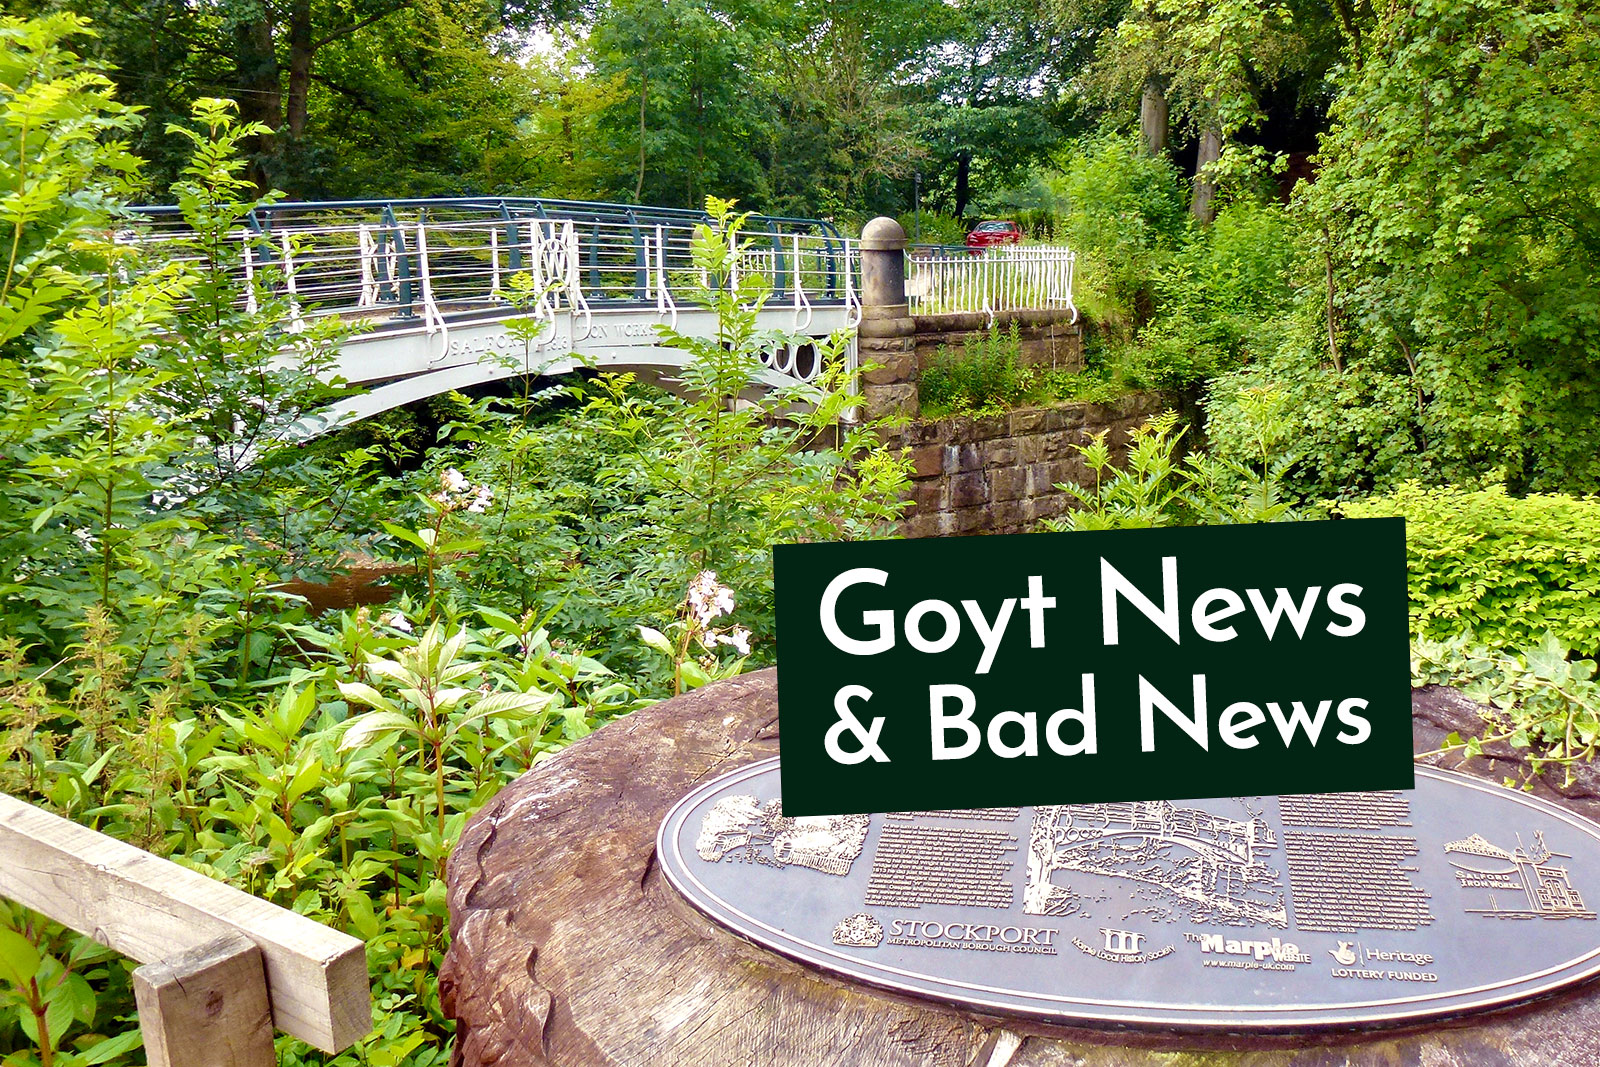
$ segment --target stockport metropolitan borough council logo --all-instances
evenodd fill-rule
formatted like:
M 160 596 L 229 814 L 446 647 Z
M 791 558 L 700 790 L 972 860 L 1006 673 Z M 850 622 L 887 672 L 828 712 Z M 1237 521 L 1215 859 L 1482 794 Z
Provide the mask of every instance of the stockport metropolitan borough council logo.
M 842 946 L 876 948 L 882 941 L 886 933 L 880 922 L 867 913 L 858 913 L 841 920 L 834 929 L 832 938 L 834 943 Z

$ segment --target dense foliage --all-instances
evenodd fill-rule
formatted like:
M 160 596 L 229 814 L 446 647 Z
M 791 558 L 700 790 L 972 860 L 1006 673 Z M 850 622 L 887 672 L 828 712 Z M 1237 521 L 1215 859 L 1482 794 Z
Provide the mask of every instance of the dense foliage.
M 228 0 L 200 8 L 175 0 L 65 0 L 101 28 L 91 54 L 111 66 L 122 99 L 148 107 L 153 120 L 133 132 L 158 192 L 174 179 L 188 148 L 165 127 L 187 115 L 198 97 L 225 95 L 238 101 L 245 119 L 266 127 L 250 136 L 251 173 L 259 181 L 300 199 L 518 193 L 699 207 L 707 194 L 734 196 L 770 212 L 866 218 L 861 211 L 911 206 L 913 173 L 923 168 L 929 197 L 962 216 L 1059 145 L 1067 118 L 1061 92 L 1040 87 L 1065 79 L 1059 64 L 1079 51 L 1072 34 L 1047 10 L 1009 0 L 931 6 L 906 0 L 812 3 L 682 0 L 564 0 L 445 3 L 435 0 L 373 0 L 351 4 L 311 0 Z M 21 14 L 57 9 L 63 0 L 17 0 Z
M 1341 505 L 1340 512 L 1352 518 L 1401 514 L 1406 520 L 1413 635 L 1439 641 L 1467 632 L 1495 649 L 1531 647 L 1549 631 L 1564 645 L 1590 657 L 1600 653 L 1600 500 L 1548 494 L 1511 498 L 1501 486 L 1477 491 L 1406 483 L 1391 493 Z
M 1500 742 L 1514 749 L 1529 749 L 1525 773 L 1506 782 L 1507 786 L 1531 788 L 1533 778 L 1552 764 L 1562 769 L 1565 785 L 1573 784 L 1575 763 L 1592 760 L 1600 749 L 1600 686 L 1595 679 L 1595 660 L 1576 657 L 1553 633 L 1517 652 L 1500 651 L 1476 642 L 1466 633 L 1445 641 L 1419 640 L 1412 651 L 1413 685 L 1445 684 L 1455 686 L 1489 710 L 1487 727 L 1477 736 L 1448 735 L 1444 748 L 1473 756 Z
M 1600 260 L 1600 17 L 1582 0 L 1424 0 L 1408 5 L 1225 2 L 596 0 L 449 4 L 436 0 L 16 0 L 0 23 L 0 674 L 0 787 L 363 937 L 368 943 L 380 1028 L 356 1049 L 331 1061 L 282 1039 L 283 1063 L 442 1064 L 449 1038 L 432 979 L 446 940 L 441 865 L 466 817 L 509 776 L 638 704 L 774 660 L 769 543 L 891 533 L 907 477 L 902 460 L 875 447 L 877 425 L 839 420 L 855 400 L 844 375 L 748 403 L 762 348 L 791 341 L 754 332 L 755 275 L 730 271 L 742 219 L 729 204 L 835 219 L 846 231 L 878 212 L 898 215 L 928 243 L 960 244 L 975 217 L 993 213 L 1076 249 L 1090 374 L 1069 377 L 1021 368 L 1015 335 L 996 334 L 939 356 L 920 381 L 926 410 L 967 414 L 1141 387 L 1165 390 L 1177 412 L 1136 431 L 1123 457 L 1103 438 L 1082 445 L 1092 484 L 1069 487 L 1081 508 L 1046 525 L 1065 530 L 1403 514 L 1410 525 L 1415 680 L 1456 683 L 1494 706 L 1491 736 L 1568 767 L 1600 745 L 1600 597 Z M 599 198 L 708 208 L 695 252 L 723 330 L 714 340 L 661 335 L 694 358 L 680 398 L 625 378 L 584 376 L 513 400 L 441 399 L 438 439 L 417 440 L 415 413 L 315 447 L 292 446 L 294 421 L 342 391 L 325 373 L 342 327 L 299 328 L 264 269 L 248 316 L 225 241 L 260 198 L 461 194 Z M 0 906 L 0 1057 L 7 1067 L 137 1063 L 126 962 L 10 906 Z M 337 569 L 352 555 L 390 566 L 403 598 L 381 610 L 311 616 L 281 583 Z M 173 201 L 196 236 L 156 259 L 119 237 L 124 203 Z
M 480 510 L 457 510 L 439 536 L 467 538 L 474 558 L 429 591 L 468 603 L 493 603 L 512 613 L 557 611 L 572 638 L 583 640 L 611 665 L 651 673 L 661 664 L 639 657 L 636 624 L 671 619 L 696 573 L 710 570 L 740 594 L 737 621 L 755 634 L 754 663 L 771 664 L 773 627 L 770 546 L 775 542 L 884 536 L 893 530 L 907 476 L 904 461 L 878 446 L 879 421 L 840 419 L 856 403 L 848 388 L 841 337 L 823 354 L 824 371 L 815 382 L 750 394 L 762 368 L 754 354 L 766 347 L 808 340 L 757 334 L 757 310 L 766 298 L 759 275 L 744 271 L 735 286 L 702 289 L 701 300 L 718 312 L 719 332 L 696 338 L 661 329 L 664 343 L 686 350 L 692 360 L 681 378 L 690 400 L 638 387 L 625 376 L 572 385 L 499 413 L 488 403 L 462 412 L 446 431 L 461 471 L 473 483 L 493 486 L 493 502 Z M 709 209 L 718 226 L 701 237 L 694 254 L 711 278 L 727 277 L 742 222 L 726 202 L 713 200 Z M 428 560 L 449 550 L 413 542 Z M 541 419 L 542 406 L 558 402 L 560 409 Z M 417 516 L 436 527 L 442 515 Z
M 281 1063 L 444 1064 L 450 1031 L 434 980 L 447 943 L 443 864 L 466 819 L 507 780 L 619 713 L 772 659 L 770 543 L 883 535 L 898 515 L 906 465 L 877 446 L 878 423 L 839 419 L 858 403 L 841 359 L 816 383 L 736 406 L 762 371 L 761 353 L 790 339 L 755 332 L 760 276 L 736 272 L 742 217 L 713 201 L 692 249 L 720 330 L 705 340 L 664 332 L 660 343 L 687 349 L 689 400 L 605 377 L 566 392 L 562 412 L 457 400 L 449 448 L 394 479 L 366 451 L 298 447 L 295 420 L 341 391 L 322 382 L 342 326 L 304 326 L 261 269 L 249 283 L 230 267 L 228 239 L 255 200 L 239 149 L 260 127 L 238 123 L 229 104 L 205 98 L 173 133 L 191 146 L 170 192 L 195 235 L 156 259 L 122 239 L 121 201 L 141 178 L 123 139 L 140 121 L 68 48 L 82 23 L 65 15 L 0 25 L 0 231 L 10 252 L 0 294 L 0 545 L 10 564 L 0 585 L 0 788 L 362 938 L 367 946 L 378 1028 L 345 1055 L 326 1057 L 280 1036 Z M 81 1067 L 139 1062 L 127 960 L 0 902 L 0 1057 L 8 1067 Z M 359 549 L 405 563 L 408 595 L 389 607 L 313 617 L 280 584 Z M 255 285 L 256 313 L 245 314 L 244 285 Z
M 951 350 L 947 344 L 939 346 L 931 363 L 922 369 L 919 379 L 919 402 L 923 418 L 938 418 L 952 414 L 971 415 L 996 414 L 1024 404 L 1040 405 L 1062 400 L 1110 401 L 1126 392 L 1119 383 L 1083 373 L 1023 365 L 1019 330 L 1014 322 L 1005 332 L 992 327 L 985 333 L 974 333 L 965 338 L 959 350 Z
M 1436 474 L 1455 479 L 1491 471 L 1514 488 L 1588 488 L 1600 478 L 1600 442 L 1594 417 L 1600 406 L 1595 357 L 1600 341 L 1600 252 L 1593 240 L 1599 174 L 1595 78 L 1600 72 L 1600 27 L 1590 6 L 1565 0 L 1532 4 L 1477 0 L 1464 4 L 1426 4 L 1382 21 L 1373 40 L 1373 61 L 1345 77 L 1322 153 L 1328 165 L 1306 198 L 1307 215 L 1333 239 L 1334 331 L 1344 343 L 1340 359 L 1365 361 L 1375 373 L 1405 376 L 1416 401 L 1406 420 Z

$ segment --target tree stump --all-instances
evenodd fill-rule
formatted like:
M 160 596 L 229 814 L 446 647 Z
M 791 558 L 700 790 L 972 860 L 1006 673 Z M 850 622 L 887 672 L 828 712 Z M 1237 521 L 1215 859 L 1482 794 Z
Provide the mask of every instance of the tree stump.
M 1067 1028 L 1021 1019 L 1000 1018 L 886 992 L 826 975 L 749 944 L 702 918 L 667 885 L 654 861 L 656 832 L 668 808 L 695 785 L 777 752 L 776 673 L 764 670 L 641 710 L 604 728 L 509 785 L 468 824 L 448 866 L 452 943 L 439 980 L 445 1011 L 457 1021 L 453 1067 L 594 1067 L 635 1064 L 668 1067 L 1091 1067 L 1113 1064 L 1209 1064 L 1261 1067 L 1372 1065 L 1579 1067 L 1600 1064 L 1600 987 L 1593 983 L 1519 1008 L 1415 1028 L 1301 1036 L 1187 1035 Z M 1475 704 L 1436 686 L 1414 694 L 1414 729 L 1419 751 L 1433 750 L 1447 733 L 1482 730 Z M 1572 788 L 1536 790 L 1593 818 L 1600 815 L 1600 774 L 1586 766 Z M 1517 772 L 1515 751 L 1495 749 L 1487 760 L 1429 759 L 1498 781 Z

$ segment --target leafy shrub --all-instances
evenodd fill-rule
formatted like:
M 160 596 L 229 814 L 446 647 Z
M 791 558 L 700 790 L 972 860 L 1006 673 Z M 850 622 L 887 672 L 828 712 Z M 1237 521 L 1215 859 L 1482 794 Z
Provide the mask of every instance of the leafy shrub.
M 1055 487 L 1076 498 L 1081 508 L 1042 523 L 1044 529 L 1054 531 L 1125 529 L 1192 525 L 1288 521 L 1300 517 L 1282 490 L 1282 476 L 1295 459 L 1283 450 L 1289 430 L 1282 416 L 1280 397 L 1262 390 L 1239 397 L 1240 410 L 1246 412 L 1252 428 L 1251 449 L 1235 454 L 1181 454 L 1182 432 L 1172 411 L 1151 419 L 1131 432 L 1124 464 L 1115 466 L 1105 431 L 1095 436 L 1089 445 L 1076 446 L 1095 479 L 1087 488 L 1063 482 Z
M 1103 136 L 1082 141 L 1067 155 L 1060 173 L 1049 182 L 1061 212 L 1057 230 L 1078 253 L 1079 304 L 1088 319 L 1117 334 L 1137 328 L 1152 315 L 1157 300 L 1152 281 L 1158 266 L 1182 239 L 1187 227 L 1185 200 L 1178 172 L 1167 161 L 1144 154 L 1131 137 Z
M 1463 634 L 1442 643 L 1421 638 L 1413 643 L 1412 670 L 1414 685 L 1441 684 L 1455 686 L 1491 711 L 1484 735 L 1464 739 L 1454 732 L 1446 738 L 1443 749 L 1478 756 L 1486 744 L 1501 740 L 1514 748 L 1529 749 L 1527 775 L 1520 781 L 1508 780 L 1506 785 L 1531 788 L 1532 779 L 1551 763 L 1564 767 L 1566 784 L 1572 784 L 1574 762 L 1593 760 L 1600 743 L 1600 684 L 1595 683 L 1595 661 L 1576 658 L 1556 636 L 1547 632 L 1540 641 L 1518 653 L 1494 652 Z
M 942 344 L 937 351 L 934 361 L 920 373 L 919 400 L 925 414 L 934 417 L 948 413 L 981 414 L 1006 410 L 1038 397 L 1038 377 L 1020 365 L 1020 342 L 1018 328 L 1014 325 L 1006 332 L 971 333 L 964 339 L 959 355 Z
M 924 417 L 938 418 L 950 415 L 983 415 L 999 413 L 1015 407 L 1064 400 L 1105 404 L 1128 394 L 1128 384 L 1097 372 L 1081 372 L 1024 367 L 1020 363 L 1020 336 L 1015 322 L 1004 333 L 994 329 L 966 336 L 958 354 L 941 344 L 932 363 L 920 372 L 919 401 Z
M 1408 572 L 1414 637 L 1440 641 L 1465 633 L 1493 648 L 1529 648 L 1547 631 L 1563 644 L 1588 656 L 1600 651 L 1600 499 L 1541 494 L 1520 498 L 1510 496 L 1503 487 L 1475 490 L 1406 483 L 1390 494 L 1338 505 L 1339 513 L 1352 517 L 1403 515 L 1407 522 Z
M 1159 389 L 1192 389 L 1200 382 L 1277 348 L 1282 332 L 1280 321 L 1293 299 L 1288 280 L 1297 248 L 1289 238 L 1290 228 L 1280 207 L 1238 200 L 1222 209 L 1209 229 L 1197 233 L 1155 272 L 1156 315 L 1124 355 L 1121 369 L 1132 381 Z
M 1600 248 L 1574 219 L 1587 217 L 1600 191 L 1600 128 L 1593 105 L 1593 86 L 1600 75 L 1600 32 L 1587 5 L 1559 0 L 1532 9 L 1516 0 L 1473 0 L 1385 9 L 1368 41 L 1373 61 L 1344 68 L 1319 157 L 1323 165 L 1316 182 L 1303 185 L 1305 213 L 1330 242 L 1336 318 L 1348 347 L 1364 349 L 1382 370 L 1414 383 L 1417 429 L 1445 481 L 1492 476 L 1518 493 L 1529 489 L 1589 492 L 1600 486 L 1600 384 L 1593 370 L 1600 345 Z M 1450 101 L 1449 107 L 1418 106 L 1423 101 Z
M 1132 390 L 1127 382 L 1107 375 L 1099 370 L 1072 371 L 1058 369 L 1043 371 L 1043 392 L 1046 397 L 1057 400 L 1099 404 L 1109 404 L 1128 395 Z
M 1211 380 L 1205 403 L 1207 437 L 1219 447 L 1229 447 L 1242 430 L 1232 399 L 1248 389 L 1271 389 L 1283 397 L 1287 418 L 1294 424 L 1301 461 L 1287 476 L 1290 489 L 1304 499 L 1348 499 L 1390 490 L 1407 479 L 1440 480 L 1440 470 L 1417 423 L 1418 399 L 1413 380 L 1378 369 L 1365 360 L 1347 362 L 1342 373 L 1333 373 L 1295 352 L 1270 353 L 1251 364 Z
M 639 705 L 639 693 L 579 648 L 563 647 L 538 621 L 480 608 L 476 618 L 447 614 L 426 623 L 406 604 L 375 617 L 365 609 L 288 629 L 301 659 L 280 688 L 248 703 L 198 707 L 163 698 L 128 705 L 130 647 L 103 625 L 88 631 L 79 655 L 103 673 L 62 701 L 25 680 L 15 645 L 0 661 L 0 685 L 13 713 L 0 740 L 0 780 L 6 788 L 113 836 L 138 844 L 367 941 L 378 1027 L 376 1033 L 330 1063 L 443 1064 L 448 1033 L 433 980 L 447 944 L 443 864 L 467 817 L 505 783 L 556 749 Z M 117 1062 L 104 1034 L 132 1026 L 133 1007 L 124 964 L 86 939 L 12 914 L 9 925 L 26 930 L 51 979 L 44 1004 L 71 1003 L 49 1038 L 59 1067 L 79 1063 L 73 1049 Z M 0 1033 L 7 1064 L 50 1063 L 23 1051 L 39 1042 L 37 1026 L 17 1034 L 9 1012 Z M 309 1062 L 296 1041 L 279 1038 L 281 1063 Z M 95 695 L 104 684 L 121 705 L 108 709 Z M 6 912 L 0 907 L 0 947 L 6 943 Z M 137 1047 L 136 1030 L 119 1047 Z
M 964 246 L 970 227 L 966 221 L 955 216 L 924 209 L 920 214 L 920 224 L 916 211 L 903 213 L 898 219 L 907 236 L 917 243 L 952 246 Z

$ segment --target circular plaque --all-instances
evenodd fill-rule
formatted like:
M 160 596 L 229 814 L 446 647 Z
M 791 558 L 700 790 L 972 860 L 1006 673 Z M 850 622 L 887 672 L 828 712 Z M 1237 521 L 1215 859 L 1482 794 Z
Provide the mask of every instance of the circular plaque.
M 1481 1010 L 1535 997 L 1600 973 L 1600 826 L 1546 802 L 1468 776 L 1418 767 L 1415 791 L 1143 802 L 792 818 L 782 815 L 776 758 L 711 780 L 676 803 L 657 838 L 662 869 L 674 888 L 713 920 L 759 945 L 849 979 L 984 1010 L 1073 1022 L 1192 1029 L 1299 1030 L 1409 1021 Z

